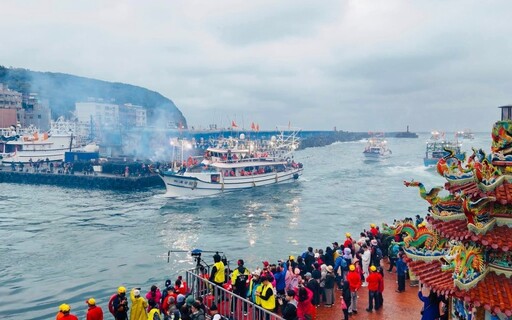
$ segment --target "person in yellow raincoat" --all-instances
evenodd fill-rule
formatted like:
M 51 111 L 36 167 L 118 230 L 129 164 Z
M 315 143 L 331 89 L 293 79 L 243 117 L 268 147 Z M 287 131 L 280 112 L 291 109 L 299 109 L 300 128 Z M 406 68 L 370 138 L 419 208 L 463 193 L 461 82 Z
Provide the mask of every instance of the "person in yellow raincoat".
M 130 292 L 130 298 L 132 305 L 130 312 L 130 320 L 147 320 L 148 317 L 147 312 L 148 303 L 144 298 L 140 296 L 140 289 L 136 288 L 133 288 Z

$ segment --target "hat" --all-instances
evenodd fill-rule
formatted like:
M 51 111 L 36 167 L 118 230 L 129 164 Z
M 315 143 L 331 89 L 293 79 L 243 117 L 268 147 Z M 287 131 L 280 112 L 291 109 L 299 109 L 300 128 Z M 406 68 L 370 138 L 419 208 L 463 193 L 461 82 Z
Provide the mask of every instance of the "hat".
M 237 263 L 239 266 L 243 266 L 244 264 L 244 260 L 243 259 L 239 259 L 237 262 Z
M 217 306 L 214 302 L 210 307 L 209 309 L 211 310 L 209 311 L 213 311 L 218 310 Z
M 177 303 L 181 303 L 185 300 L 185 296 L 183 294 L 179 294 L 177 297 Z
M 305 275 L 305 277 L 307 277 L 311 278 L 312 276 L 310 272 L 307 272 Z
M 370 271 L 372 271 L 374 272 L 378 269 L 376 267 L 372 265 L 371 267 L 370 265 Z
M 371 241 L 371 245 L 377 246 L 378 245 L 378 241 L 376 239 L 372 239 Z
M 347 232 L 345 235 L 348 239 L 349 238 L 351 237 L 351 234 Z
M 353 271 L 357 268 L 354 267 L 356 266 L 352 264 L 349 266 L 349 270 L 352 271 Z
M 71 308 L 70 307 L 68 304 L 61 304 L 59 307 L 59 311 L 64 312 L 69 312 Z
M 375 228 L 376 226 L 376 225 L 372 223 L 373 224 L 370 224 L 371 229 L 372 228 Z
M 134 296 L 138 297 L 139 295 L 140 297 L 140 290 L 136 289 L 134 291 L 133 289 Z
M 95 305 L 96 303 L 95 299 L 93 298 L 91 298 L 85 301 L 87 303 L 85 304 L 91 305 Z
M 269 266 L 269 262 L 268 261 L 264 261 L 262 262 L 264 267 L 267 268 Z
M 338 242 L 333 242 L 332 244 L 336 246 L 338 246 Z
M 336 252 L 341 255 L 342 254 L 342 250 L 341 249 L 337 249 Z
M 332 271 L 333 273 L 333 267 L 330 265 L 326 267 L 326 270 L 331 273 Z
M 261 272 L 262 271 L 258 268 L 252 272 L 252 275 L 259 276 Z
M 289 258 L 289 260 L 295 260 L 295 257 L 292 255 L 290 255 Z
M 171 280 L 169 279 L 168 278 L 165 282 L 165 286 L 168 287 L 171 285 Z
M 119 294 L 124 293 L 126 293 L 126 288 L 122 286 L 118 287 L 118 292 Z
M 195 301 L 195 300 L 194 296 L 190 295 L 187 297 L 186 297 L 185 301 L 187 306 L 192 306 Z

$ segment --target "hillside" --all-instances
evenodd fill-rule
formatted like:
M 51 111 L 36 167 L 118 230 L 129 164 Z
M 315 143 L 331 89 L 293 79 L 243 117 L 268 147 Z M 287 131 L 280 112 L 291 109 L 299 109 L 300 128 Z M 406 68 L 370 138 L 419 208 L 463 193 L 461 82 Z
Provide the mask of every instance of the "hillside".
M 137 86 L 121 83 L 110 82 L 87 78 L 61 73 L 39 72 L 16 68 L 6 68 L 0 65 L 0 83 L 6 84 L 10 89 L 24 93 L 37 93 L 41 99 L 48 99 L 52 112 L 52 117 L 65 116 L 69 118 L 75 107 L 75 101 L 85 101 L 89 98 L 101 98 L 108 102 L 114 99 L 114 103 L 119 104 L 130 103 L 147 107 L 148 125 L 152 125 L 171 122 L 187 127 L 186 120 L 181 112 L 171 100 L 156 92 Z

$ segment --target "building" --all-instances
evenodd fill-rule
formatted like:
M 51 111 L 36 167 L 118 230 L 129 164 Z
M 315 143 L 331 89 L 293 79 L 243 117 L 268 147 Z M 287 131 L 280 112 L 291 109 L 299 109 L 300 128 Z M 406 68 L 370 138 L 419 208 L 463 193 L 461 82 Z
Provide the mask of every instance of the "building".
M 51 117 L 51 111 L 47 100 L 39 100 L 37 93 L 31 93 L 27 95 L 22 95 L 22 108 L 18 114 L 18 119 L 21 125 L 21 127 L 25 128 L 31 126 L 35 127 L 42 131 L 46 131 L 50 129 Z
M 18 114 L 22 107 L 22 94 L 18 92 L 11 90 L 6 86 L 0 83 L 0 128 L 7 128 L 13 125 L 16 126 L 18 120 Z
M 101 139 L 105 130 L 115 130 L 119 129 L 119 121 L 120 117 L 119 110 L 119 106 L 116 104 L 103 102 L 102 100 L 95 101 L 91 99 L 91 101 L 83 102 L 75 102 L 75 115 L 79 124 L 79 133 L 84 136 L 90 137 L 92 139 Z
M 421 197 L 428 202 L 431 215 L 427 224 L 418 226 L 397 226 L 394 234 L 406 233 L 405 251 L 409 260 L 408 267 L 423 283 L 440 296 L 448 296 L 450 319 L 511 319 L 512 313 L 512 216 L 512 135 L 510 129 L 512 125 L 512 106 L 503 106 L 502 111 L 502 120 L 495 123 L 492 130 L 491 154 L 487 156 L 483 150 L 475 150 L 465 163 L 461 163 L 451 155 L 446 156 L 437 163 L 437 172 L 447 180 L 443 188 L 433 188 L 429 191 L 419 182 L 405 182 L 406 186 L 414 186 L 419 188 Z M 442 189 L 448 191 L 448 196 L 441 196 Z
M 120 123 L 121 127 L 125 128 L 142 127 L 147 127 L 147 113 L 145 108 L 141 106 L 129 104 L 124 104 L 119 106 L 120 118 Z

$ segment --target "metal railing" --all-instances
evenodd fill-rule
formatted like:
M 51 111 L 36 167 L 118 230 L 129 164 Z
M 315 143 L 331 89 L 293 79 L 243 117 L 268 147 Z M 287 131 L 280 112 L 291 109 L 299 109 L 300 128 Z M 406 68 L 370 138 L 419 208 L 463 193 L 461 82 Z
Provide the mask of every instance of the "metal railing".
M 195 298 L 202 297 L 205 305 L 209 307 L 214 303 L 217 305 L 218 313 L 231 319 L 242 320 L 285 320 L 282 317 L 257 305 L 249 300 L 219 286 L 201 276 L 198 268 L 186 271 L 186 280 L 189 285 L 191 293 Z M 276 306 L 278 306 L 277 299 L 276 300 Z

